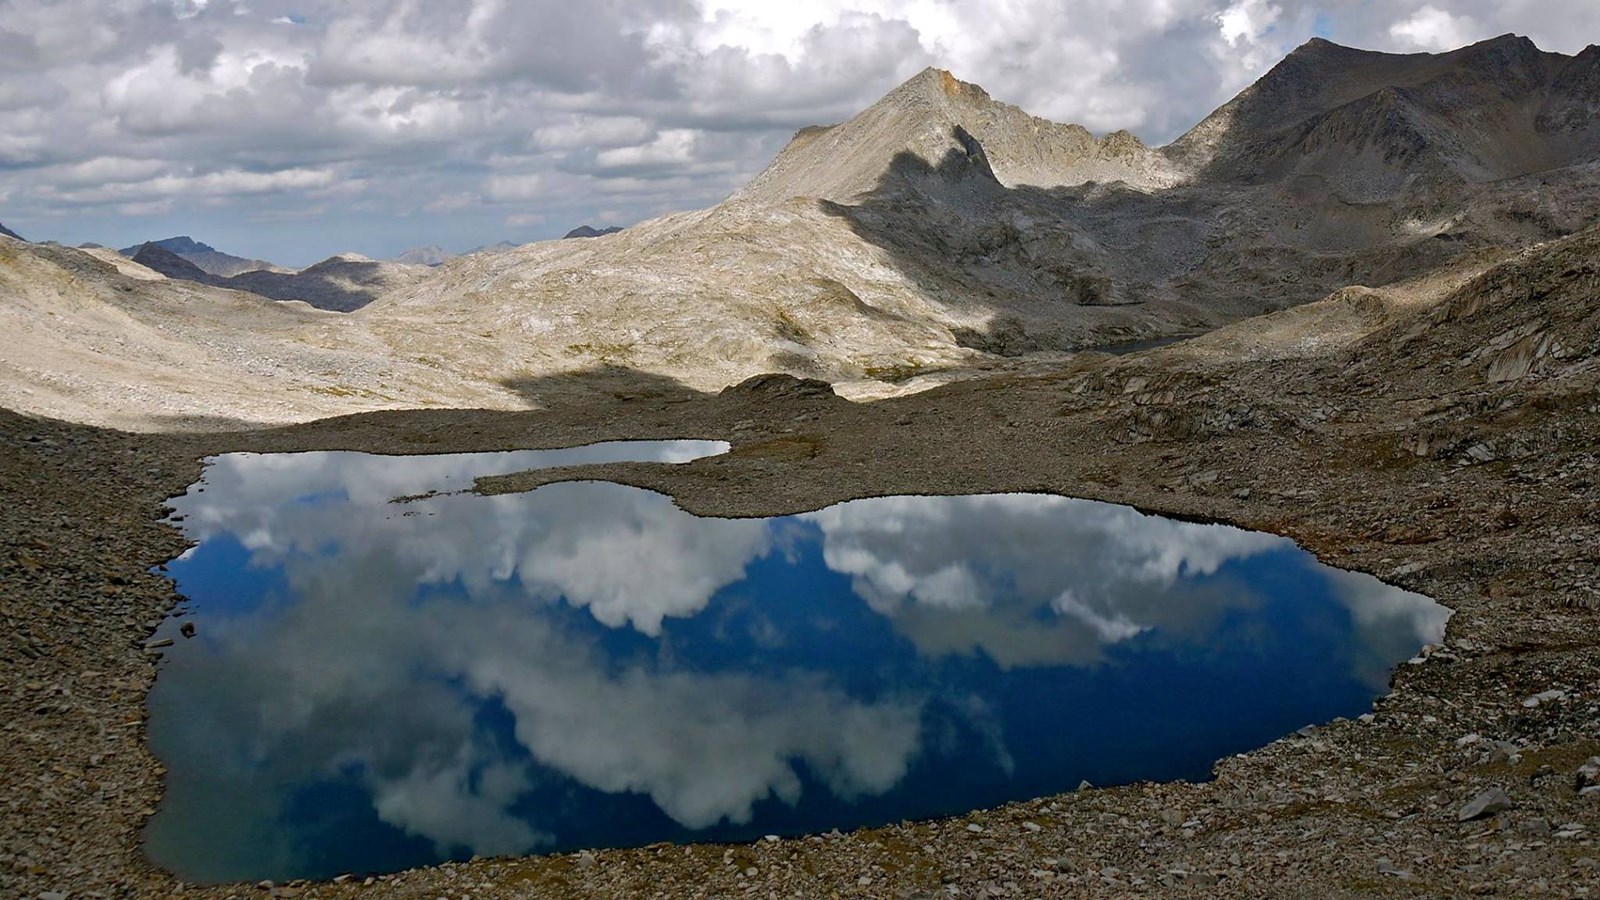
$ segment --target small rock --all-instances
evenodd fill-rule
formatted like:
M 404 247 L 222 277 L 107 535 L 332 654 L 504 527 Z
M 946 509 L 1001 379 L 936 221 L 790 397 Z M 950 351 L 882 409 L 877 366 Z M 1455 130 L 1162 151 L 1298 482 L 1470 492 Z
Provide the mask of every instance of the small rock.
M 982 826 L 975 823 L 966 825 L 966 830 L 972 833 L 981 833 L 985 830 Z
M 1576 788 L 1581 791 L 1586 787 L 1600 785 L 1600 756 L 1588 758 L 1583 765 L 1578 768 L 1576 775 Z
M 1526 699 L 1522 702 L 1522 706 L 1526 708 L 1536 708 L 1544 703 L 1556 701 L 1565 697 L 1565 692 L 1561 690 L 1547 690 Z
M 1524 833 L 1536 836 L 1549 836 L 1552 832 L 1552 828 L 1548 820 L 1541 818 L 1534 818 L 1517 824 L 1518 830 Z
M 180 627 L 180 633 L 186 638 L 191 638 L 195 636 L 196 632 L 196 625 L 191 621 L 183 623 Z
M 1458 821 L 1466 822 L 1496 814 L 1514 808 L 1514 804 L 1503 789 L 1496 787 L 1483 792 L 1465 805 L 1458 814 Z
M 1031 833 L 1037 833 L 1043 830 L 1041 825 L 1031 821 L 1025 821 L 1021 824 L 1023 829 Z
M 598 861 L 592 851 L 584 850 L 579 853 L 576 862 L 577 866 L 581 869 L 588 869 L 593 868 Z
M 1489 763 L 1494 764 L 1507 764 L 1514 765 L 1521 761 L 1521 755 L 1516 745 L 1506 741 L 1495 741 L 1489 756 Z

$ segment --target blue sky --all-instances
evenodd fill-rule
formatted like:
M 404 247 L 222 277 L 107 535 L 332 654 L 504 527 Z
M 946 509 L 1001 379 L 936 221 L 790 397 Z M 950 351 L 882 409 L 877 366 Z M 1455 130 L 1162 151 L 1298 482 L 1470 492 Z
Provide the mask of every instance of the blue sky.
M 31 238 L 124 245 L 185 232 L 238 255 L 300 266 L 343 250 L 388 258 L 411 246 L 438 244 L 454 252 L 507 239 L 518 242 L 558 236 L 577 224 L 620 224 L 716 202 L 761 169 L 798 127 L 844 119 L 925 66 L 939 65 L 1038 115 L 1103 131 L 1126 127 L 1154 144 L 1169 141 L 1313 34 L 1351 45 L 1398 52 L 1442 50 L 1511 31 L 1527 35 L 1545 49 L 1573 54 L 1600 37 L 1600 5 L 1590 0 L 1394 0 L 1022 0 L 977 4 L 946 0 L 833 0 L 794 5 L 741 0 L 603 0 L 588 3 L 488 0 L 445 4 L 406 0 L 0 0 L 0 221 Z

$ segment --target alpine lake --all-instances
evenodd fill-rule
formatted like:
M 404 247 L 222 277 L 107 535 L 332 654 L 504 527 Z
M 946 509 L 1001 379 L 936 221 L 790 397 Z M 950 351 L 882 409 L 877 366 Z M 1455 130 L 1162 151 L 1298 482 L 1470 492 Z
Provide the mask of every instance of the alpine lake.
M 1397 665 L 1442 636 L 1448 609 L 1367 576 L 1326 567 L 1284 537 L 1150 516 L 1130 508 L 1051 495 L 901 496 L 851 501 L 806 514 L 760 519 L 698 518 L 653 492 L 604 482 L 556 483 L 516 496 L 471 494 L 472 478 L 547 466 L 626 461 L 680 463 L 727 449 L 718 442 L 617 442 L 567 450 L 401 457 L 342 452 L 225 455 L 208 460 L 203 480 L 172 502 L 174 522 L 195 545 L 164 568 L 186 600 L 154 635 L 171 641 L 148 701 L 150 743 L 167 769 L 165 797 L 144 832 L 148 857 L 189 881 L 281 880 L 392 871 L 454 859 L 678 842 L 747 841 L 941 816 L 1097 785 L 1207 777 L 1216 760 L 1261 746 L 1305 726 L 1367 711 Z

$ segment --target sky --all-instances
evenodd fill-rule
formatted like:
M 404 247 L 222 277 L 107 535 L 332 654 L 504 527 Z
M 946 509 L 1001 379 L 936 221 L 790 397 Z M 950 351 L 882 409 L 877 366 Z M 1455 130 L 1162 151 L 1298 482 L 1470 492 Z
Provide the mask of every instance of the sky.
M 557 237 L 578 224 L 620 225 L 717 202 L 762 169 L 799 127 L 844 120 L 928 65 L 944 68 L 1037 115 L 1103 132 L 1126 128 L 1153 144 L 1169 142 L 1313 35 L 1348 45 L 1395 52 L 1439 51 L 1513 31 L 1547 49 L 1571 54 L 1600 39 L 1600 1 L 1580 0 L 820 0 L 804 3 L 742 0 L 0 0 L 0 221 L 31 239 L 119 246 L 185 233 L 237 255 L 301 266 L 344 250 L 387 259 L 412 246 L 437 244 L 454 253 L 503 240 L 519 242 Z

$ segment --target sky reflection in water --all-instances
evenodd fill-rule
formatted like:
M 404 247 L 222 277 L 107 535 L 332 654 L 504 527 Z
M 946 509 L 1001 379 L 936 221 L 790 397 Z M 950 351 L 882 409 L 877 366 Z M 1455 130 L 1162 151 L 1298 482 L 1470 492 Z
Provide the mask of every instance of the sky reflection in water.
M 1129 508 L 1042 495 L 871 498 L 789 518 L 696 519 L 655 493 L 608 483 L 555 484 L 520 496 L 445 495 L 397 505 L 390 497 L 468 487 L 473 476 L 593 458 L 683 461 L 724 447 L 671 443 L 595 446 L 544 457 L 502 454 L 390 458 L 351 453 L 220 456 L 177 506 L 196 548 L 170 565 L 199 633 L 173 647 L 150 698 L 152 746 L 168 767 L 167 794 L 145 834 L 151 859 L 193 880 L 278 879 L 397 869 L 451 858 L 683 840 L 741 840 L 951 813 L 1095 783 L 1205 777 L 1213 760 L 1265 743 L 1304 724 L 1365 711 L 1395 664 L 1441 634 L 1448 612 L 1425 598 L 1322 565 L 1281 537 L 1144 516 Z

